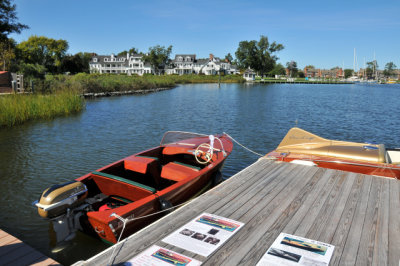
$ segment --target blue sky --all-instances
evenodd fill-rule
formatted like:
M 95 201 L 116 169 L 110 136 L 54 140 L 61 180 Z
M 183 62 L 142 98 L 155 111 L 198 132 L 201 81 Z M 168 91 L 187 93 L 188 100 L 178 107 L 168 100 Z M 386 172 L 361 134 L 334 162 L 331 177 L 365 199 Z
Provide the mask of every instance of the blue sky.
M 146 53 L 149 47 L 154 45 L 173 46 L 173 55 L 177 53 L 195 53 L 198 58 L 207 57 L 211 53 L 222 58 L 228 53 L 234 54 L 241 40 L 258 40 L 261 35 L 266 35 L 271 42 L 275 41 L 284 45 L 285 49 L 278 53 L 279 62 L 285 65 L 287 61 L 295 60 L 301 68 L 310 64 L 320 68 L 331 68 L 337 66 L 353 69 L 353 51 L 355 47 L 359 67 L 364 67 L 364 61 L 372 61 L 375 53 L 379 68 L 383 69 L 386 63 L 392 61 L 400 68 L 400 1 L 352 0 L 320 1 L 268 1 L 204 0 L 200 1 L 180 0 L 149 0 L 145 1 L 133 0 L 70 0 L 66 1 L 50 0 L 13 0 L 17 5 L 17 14 L 20 22 L 29 25 L 30 29 L 10 36 L 20 42 L 28 39 L 30 35 L 35 35 L 67 40 L 69 44 L 69 53 L 88 52 L 103 54 L 117 53 L 135 47 Z

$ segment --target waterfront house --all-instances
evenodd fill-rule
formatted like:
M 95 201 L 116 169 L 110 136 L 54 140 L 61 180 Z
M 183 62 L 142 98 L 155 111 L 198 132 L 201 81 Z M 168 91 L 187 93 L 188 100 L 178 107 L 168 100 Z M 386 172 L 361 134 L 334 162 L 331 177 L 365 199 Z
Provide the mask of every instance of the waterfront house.
M 171 64 L 165 67 L 160 73 L 184 75 L 185 74 L 194 74 L 215 75 L 220 73 L 225 74 L 238 74 L 239 72 L 235 65 L 233 67 L 229 61 L 223 60 L 210 54 L 209 58 L 203 59 L 197 59 L 195 54 L 177 54 Z M 116 56 L 112 53 L 110 56 L 98 55 L 94 55 L 90 61 L 89 65 L 90 67 L 90 73 L 101 73 L 99 74 L 107 73 L 135 75 L 151 74 L 155 72 L 151 65 L 143 61 L 143 55 L 139 54 L 128 54 L 125 56 Z
M 344 78 L 344 72 L 342 68 L 336 68 L 328 70 L 322 69 L 317 69 L 310 67 L 305 67 L 303 70 L 305 77 L 312 78 Z
M 138 75 L 142 75 L 148 73 L 154 73 L 154 71 L 150 64 L 146 63 L 142 60 L 143 55 L 139 54 L 127 54 L 123 56 L 116 56 L 112 53 L 110 56 L 98 55 L 94 55 L 91 59 L 89 63 L 90 73 L 98 73 L 103 74 L 103 73 L 126 74 L 131 75 L 133 74 Z
M 253 70 L 249 68 L 249 69 L 246 70 L 243 74 L 243 78 L 247 81 L 254 81 L 255 79 L 256 74 Z
M 174 71 L 172 71 L 172 74 L 177 74 L 181 75 L 186 74 L 191 74 L 195 73 L 195 72 L 194 68 L 197 63 L 196 56 L 195 54 L 178 54 L 172 62 Z
M 173 60 L 174 74 L 180 74 L 178 75 L 189 74 L 194 74 L 215 75 L 220 73 L 227 74 L 236 73 L 238 69 L 232 69 L 231 71 L 231 66 L 230 62 L 221 60 L 220 58 L 216 57 L 212 54 L 210 54 L 209 58 L 203 59 L 197 59 L 195 54 L 177 54 Z
M 126 70 L 128 66 L 128 59 L 126 56 L 122 57 L 116 56 L 113 53 L 109 56 L 97 55 L 93 56 L 90 62 L 89 63 L 89 68 L 91 73 L 101 73 L 99 74 L 108 73 L 116 73 L 114 74 L 126 73 Z

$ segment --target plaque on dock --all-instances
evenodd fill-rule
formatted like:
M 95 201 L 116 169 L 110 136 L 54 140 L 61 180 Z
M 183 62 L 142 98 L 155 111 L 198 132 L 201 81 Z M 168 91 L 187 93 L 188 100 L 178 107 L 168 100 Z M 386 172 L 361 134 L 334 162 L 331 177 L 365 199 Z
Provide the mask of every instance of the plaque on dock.
M 211 214 L 203 213 L 174 232 L 161 241 L 206 257 L 210 255 L 237 232 L 244 224 L 240 222 L 229 219 Z
M 328 265 L 334 250 L 334 246 L 329 244 L 284 233 L 281 233 L 277 238 L 258 263 L 257 266 L 268 265 L 310 265 L 321 266 Z
M 163 265 L 167 266 L 173 264 L 171 265 L 190 266 L 196 266 L 201 265 L 201 262 L 192 258 L 183 255 L 165 248 L 161 248 L 161 247 L 154 245 L 144 251 L 130 260 L 124 263 L 124 265 L 135 266 L 133 265 L 140 266 Z

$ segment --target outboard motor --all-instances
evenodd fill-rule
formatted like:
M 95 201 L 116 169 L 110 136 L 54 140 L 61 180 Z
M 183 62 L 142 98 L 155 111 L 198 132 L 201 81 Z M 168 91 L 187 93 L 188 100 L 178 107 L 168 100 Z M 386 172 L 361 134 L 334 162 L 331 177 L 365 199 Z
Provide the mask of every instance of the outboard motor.
M 72 239 L 75 235 L 76 230 L 82 228 L 79 222 L 79 218 L 83 215 L 82 209 L 88 204 L 84 204 L 84 202 L 88 193 L 87 187 L 82 183 L 78 181 L 74 181 L 52 186 L 43 192 L 39 200 L 32 203 L 38 208 L 38 212 L 41 217 L 51 220 L 57 237 L 57 244 Z
M 67 213 L 67 210 L 75 207 L 83 202 L 87 195 L 87 190 L 86 186 L 82 183 L 78 181 L 73 181 L 66 183 L 52 186 L 45 190 L 42 194 L 39 201 L 34 202 L 34 205 L 38 207 L 38 212 L 41 217 L 51 219 L 61 215 Z

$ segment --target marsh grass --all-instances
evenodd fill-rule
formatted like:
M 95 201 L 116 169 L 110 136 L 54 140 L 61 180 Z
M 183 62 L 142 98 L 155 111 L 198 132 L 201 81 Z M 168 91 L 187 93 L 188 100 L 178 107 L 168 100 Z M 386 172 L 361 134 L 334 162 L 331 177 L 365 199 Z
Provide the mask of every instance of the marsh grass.
M 84 107 L 84 99 L 75 91 L 61 91 L 56 93 L 47 95 L 39 94 L 13 94 L 0 96 L 0 126 L 13 126 L 30 120 L 39 119 L 49 119 L 58 116 L 64 116 L 81 111 Z
M 35 80 L 34 93 L 27 94 L 7 95 L 0 96 L 0 127 L 8 126 L 8 127 L 23 123 L 23 122 L 36 119 L 50 119 L 57 116 L 63 116 L 81 111 L 85 106 L 84 100 L 80 95 L 87 93 L 112 92 L 142 90 L 173 87 L 178 84 L 199 83 L 216 83 L 220 81 L 223 83 L 239 83 L 244 82 L 243 78 L 237 75 L 221 76 L 189 75 L 165 75 L 157 76 L 153 75 L 135 76 L 108 74 L 89 74 L 81 73 L 72 76 L 66 75 L 47 75 L 45 80 Z
M 45 82 L 40 86 L 43 92 L 48 92 L 48 87 L 53 91 L 68 89 L 76 89 L 84 93 L 115 92 L 122 91 L 145 90 L 159 88 L 164 88 L 173 87 L 178 84 L 199 83 L 217 83 L 219 80 L 223 83 L 240 83 L 245 81 L 241 76 L 236 75 L 218 76 L 194 75 L 161 75 L 159 76 L 155 75 L 133 76 L 110 74 L 87 74 L 81 73 L 73 76 L 60 75 L 52 76 L 47 76 Z

